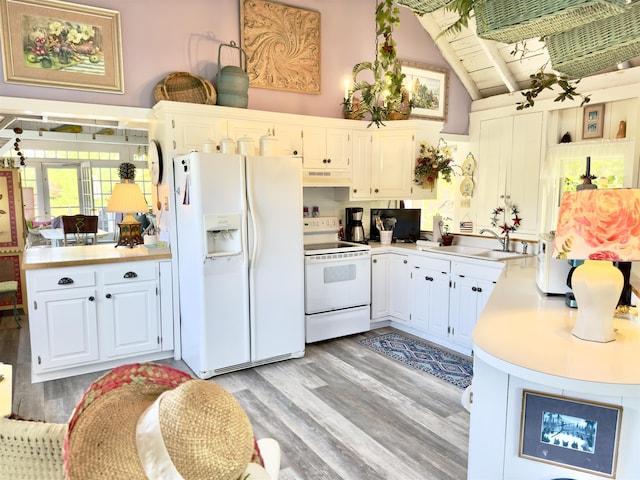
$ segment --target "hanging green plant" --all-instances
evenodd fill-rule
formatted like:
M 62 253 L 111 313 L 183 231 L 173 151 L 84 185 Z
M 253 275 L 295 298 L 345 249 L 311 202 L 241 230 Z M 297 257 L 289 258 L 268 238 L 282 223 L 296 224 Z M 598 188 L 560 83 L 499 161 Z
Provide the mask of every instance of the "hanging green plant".
M 375 58 L 373 62 L 367 61 L 356 64 L 353 68 L 353 96 L 360 94 L 358 110 L 354 110 L 355 114 L 361 116 L 368 115 L 372 121 L 369 125 L 375 124 L 379 127 L 386 119 L 392 119 L 392 114 L 399 112 L 406 113 L 407 117 L 411 107 L 408 94 L 403 87 L 403 81 L 405 77 L 401 70 L 401 66 L 397 56 L 396 42 L 393 38 L 393 30 L 399 27 L 399 9 L 393 0 L 382 0 L 376 2 L 376 41 Z M 371 72 L 374 81 L 362 80 L 357 79 L 361 73 L 366 71 Z M 357 103 L 351 98 L 347 98 L 344 103 L 353 105 Z

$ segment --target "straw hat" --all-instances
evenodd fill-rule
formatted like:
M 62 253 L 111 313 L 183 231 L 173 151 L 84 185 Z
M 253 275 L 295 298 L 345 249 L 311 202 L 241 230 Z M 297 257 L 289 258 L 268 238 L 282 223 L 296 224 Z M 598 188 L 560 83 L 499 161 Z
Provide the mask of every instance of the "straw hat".
M 207 381 L 194 379 L 187 373 L 161 364 L 146 363 L 121 366 L 105 374 L 91 385 L 75 408 L 64 444 L 64 460 L 68 480 L 131 479 L 237 480 L 251 461 L 262 465 L 248 417 L 233 396 L 217 384 Z

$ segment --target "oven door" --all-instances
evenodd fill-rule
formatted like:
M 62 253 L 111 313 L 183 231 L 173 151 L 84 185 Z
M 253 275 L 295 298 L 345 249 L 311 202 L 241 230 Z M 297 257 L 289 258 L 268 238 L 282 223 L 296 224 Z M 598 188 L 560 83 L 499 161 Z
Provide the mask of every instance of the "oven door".
M 305 256 L 305 313 L 310 314 L 370 304 L 370 252 L 350 252 Z

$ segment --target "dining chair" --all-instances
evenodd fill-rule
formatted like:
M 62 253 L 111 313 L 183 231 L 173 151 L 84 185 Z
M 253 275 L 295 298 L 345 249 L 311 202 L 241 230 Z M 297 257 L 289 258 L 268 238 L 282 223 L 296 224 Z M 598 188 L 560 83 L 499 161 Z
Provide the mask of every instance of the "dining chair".
M 97 244 L 98 216 L 78 214 L 79 215 L 67 216 L 62 216 L 62 226 L 65 246 L 69 245 L 72 240 L 76 245 L 87 244 L 87 239 L 92 238 L 92 244 Z

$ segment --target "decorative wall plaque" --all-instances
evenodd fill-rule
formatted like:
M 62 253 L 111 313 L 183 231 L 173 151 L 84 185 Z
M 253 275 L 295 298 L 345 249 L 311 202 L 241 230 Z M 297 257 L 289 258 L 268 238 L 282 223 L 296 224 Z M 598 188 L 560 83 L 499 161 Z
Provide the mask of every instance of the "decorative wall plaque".
M 264 0 L 241 0 L 241 18 L 242 46 L 248 57 L 248 73 L 251 87 L 256 87 L 305 93 L 320 94 L 321 83 L 320 68 L 320 12 L 299 8 Z

